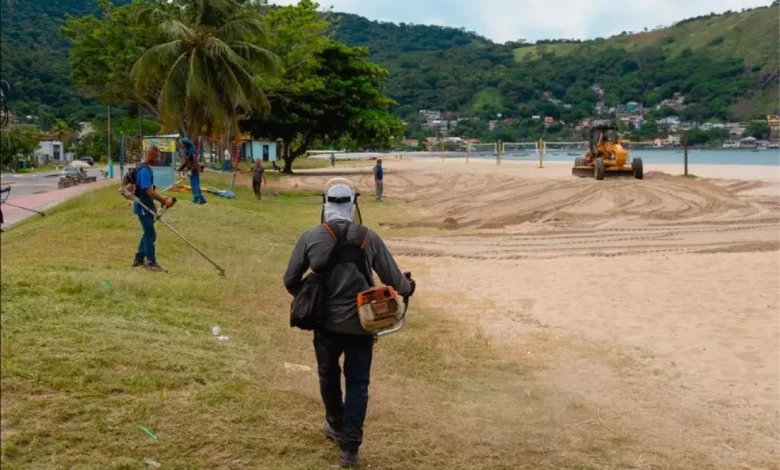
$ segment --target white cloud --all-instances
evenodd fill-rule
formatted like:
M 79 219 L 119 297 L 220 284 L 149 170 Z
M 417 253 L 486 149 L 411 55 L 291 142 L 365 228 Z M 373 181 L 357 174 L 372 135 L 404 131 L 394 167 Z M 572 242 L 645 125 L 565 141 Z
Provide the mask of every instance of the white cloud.
M 323 9 L 333 4 L 335 11 L 359 14 L 370 19 L 385 19 L 398 22 L 445 25 L 464 28 L 478 33 L 498 42 L 504 42 L 521 38 L 531 41 L 542 39 L 565 38 L 587 39 L 610 36 L 625 31 L 637 31 L 662 25 L 669 25 L 682 19 L 709 13 L 768 5 L 771 0 L 645 0 L 634 2 L 622 0 L 332 0 L 328 1 L 322 0 Z M 295 0 L 271 0 L 278 4 L 296 4 Z

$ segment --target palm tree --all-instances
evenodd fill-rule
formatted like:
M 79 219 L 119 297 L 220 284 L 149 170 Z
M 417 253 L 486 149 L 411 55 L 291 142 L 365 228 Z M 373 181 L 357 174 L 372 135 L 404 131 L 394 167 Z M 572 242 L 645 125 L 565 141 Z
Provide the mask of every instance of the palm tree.
M 238 129 L 237 120 L 239 115 L 255 110 L 268 110 L 268 99 L 255 81 L 255 73 L 275 73 L 278 69 L 278 56 L 257 45 L 265 40 L 265 32 L 258 12 L 250 7 L 243 7 L 234 0 L 185 0 L 173 4 L 161 2 L 140 11 L 137 19 L 159 25 L 167 41 L 146 50 L 134 65 L 131 73 L 139 96 L 155 94 L 163 125 L 197 139 L 206 128 L 217 134 Z
M 75 132 L 71 124 L 66 120 L 57 119 L 52 128 L 52 132 L 64 145 L 68 145 L 72 138 Z

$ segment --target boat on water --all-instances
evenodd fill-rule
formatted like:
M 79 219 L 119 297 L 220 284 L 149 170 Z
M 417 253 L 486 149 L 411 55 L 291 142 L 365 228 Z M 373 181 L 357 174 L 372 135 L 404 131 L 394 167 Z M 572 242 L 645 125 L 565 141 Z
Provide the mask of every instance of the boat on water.
M 580 154 L 581 153 L 575 152 L 568 152 L 567 156 L 579 156 Z

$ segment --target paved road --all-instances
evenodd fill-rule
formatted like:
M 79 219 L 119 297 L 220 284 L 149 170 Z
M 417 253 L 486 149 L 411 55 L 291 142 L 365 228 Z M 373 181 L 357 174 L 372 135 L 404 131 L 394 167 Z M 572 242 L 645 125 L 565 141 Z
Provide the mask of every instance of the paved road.
M 53 173 L 27 174 L 3 174 L 0 178 L 3 186 L 7 185 L 13 187 L 7 202 L 20 206 L 40 211 L 44 211 L 82 193 L 119 182 L 118 178 L 111 180 L 103 179 L 99 169 L 87 170 L 88 176 L 97 176 L 99 180 L 95 183 L 87 183 L 63 189 L 57 189 L 57 178 L 58 172 L 53 172 L 54 177 L 46 176 Z M 37 217 L 36 213 L 14 207 L 3 203 L 2 208 L 4 219 L 4 229 L 30 217 Z
M 13 174 L 15 173 L 3 173 L 0 177 L 0 183 L 3 187 L 8 186 L 12 187 L 12 197 L 48 192 L 57 189 L 57 182 L 60 171 L 53 171 L 51 172 Z M 101 168 L 91 168 L 86 170 L 87 175 L 97 177 L 99 182 L 102 179 Z

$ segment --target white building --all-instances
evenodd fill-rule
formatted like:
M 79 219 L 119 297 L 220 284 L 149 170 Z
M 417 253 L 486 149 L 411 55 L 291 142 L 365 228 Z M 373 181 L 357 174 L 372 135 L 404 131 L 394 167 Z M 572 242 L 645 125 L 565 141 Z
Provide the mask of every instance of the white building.
M 42 138 L 39 142 L 37 149 L 33 153 L 35 159 L 38 164 L 60 164 L 69 162 L 73 160 L 73 153 L 65 153 L 63 142 L 55 138 Z
M 742 148 L 747 147 L 749 148 L 756 147 L 757 143 L 757 139 L 754 137 L 750 136 L 748 137 L 742 138 L 740 141 L 740 147 Z

